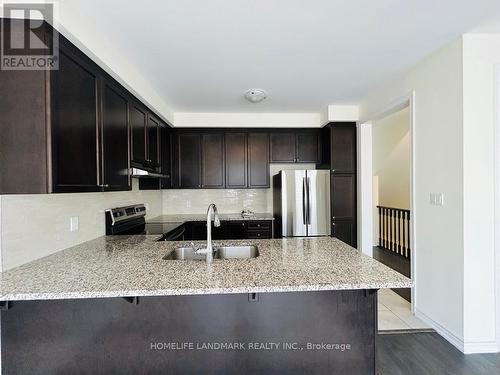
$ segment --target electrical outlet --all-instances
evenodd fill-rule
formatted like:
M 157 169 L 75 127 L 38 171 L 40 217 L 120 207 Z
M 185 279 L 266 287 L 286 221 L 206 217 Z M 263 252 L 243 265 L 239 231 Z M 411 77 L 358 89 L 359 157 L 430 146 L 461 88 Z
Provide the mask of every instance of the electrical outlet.
M 186 208 L 191 208 L 191 201 L 190 200 L 186 200 Z
M 70 232 L 75 232 L 79 230 L 79 217 L 77 216 L 75 217 L 70 217 Z

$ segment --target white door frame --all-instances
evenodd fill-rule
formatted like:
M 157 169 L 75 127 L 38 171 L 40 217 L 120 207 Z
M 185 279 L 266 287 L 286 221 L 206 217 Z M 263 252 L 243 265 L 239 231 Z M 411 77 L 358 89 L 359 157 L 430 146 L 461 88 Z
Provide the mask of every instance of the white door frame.
M 384 109 L 369 116 L 358 123 L 358 180 L 360 183 L 358 185 L 358 250 L 372 257 L 373 237 L 373 189 L 372 185 L 373 171 L 372 132 L 372 126 L 373 122 L 408 107 L 409 111 L 410 135 L 410 206 L 411 218 L 410 223 L 411 275 L 416 287 L 411 289 L 412 311 L 414 314 L 417 305 L 416 292 L 417 288 L 416 265 L 417 243 L 415 234 L 416 232 L 417 214 L 415 211 L 415 140 L 416 131 L 415 126 L 416 121 L 415 114 L 415 91 L 396 100 Z
M 496 314 L 495 318 L 496 334 L 496 340 L 499 351 L 500 349 L 500 169 L 500 87 L 500 64 L 496 64 L 494 67 L 494 145 L 494 213 L 494 229 L 495 266 L 495 296 Z

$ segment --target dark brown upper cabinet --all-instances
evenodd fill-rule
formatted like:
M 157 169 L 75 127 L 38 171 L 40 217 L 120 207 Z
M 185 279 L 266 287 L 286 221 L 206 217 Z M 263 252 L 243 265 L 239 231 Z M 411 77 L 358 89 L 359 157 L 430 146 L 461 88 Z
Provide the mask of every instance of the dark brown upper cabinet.
M 175 175 L 173 181 L 174 187 L 185 188 L 201 188 L 201 138 L 199 134 L 193 133 L 180 133 L 176 135 L 175 150 L 175 166 L 174 171 Z
M 111 84 L 104 83 L 103 87 L 102 112 L 102 175 L 103 187 L 105 191 L 117 191 L 131 189 L 131 184 L 129 171 L 128 124 L 128 100 L 125 93 L 117 87 Z
M 270 145 L 271 163 L 295 163 L 299 162 L 306 163 L 319 163 L 321 159 L 320 134 L 320 130 L 302 130 L 286 132 L 274 132 L 270 134 Z
M 161 174 L 168 176 L 160 179 L 160 185 L 161 189 L 167 189 L 172 187 L 172 180 L 171 176 L 172 172 L 172 134 L 171 130 L 167 125 L 163 124 L 160 128 L 160 156 Z
M 310 132 L 300 132 L 296 133 L 296 161 L 299 162 L 316 163 L 320 163 L 321 159 L 321 154 L 320 131 L 312 131 Z
M 269 153 L 269 140 L 268 133 L 252 132 L 248 134 L 248 188 L 266 188 L 270 187 Z
M 62 42 L 59 54 L 59 69 L 51 72 L 51 80 L 50 84 L 51 92 L 51 106 L 50 115 L 51 119 L 52 173 L 52 185 L 48 190 L 54 192 L 86 192 L 101 191 L 102 187 L 99 162 L 99 121 L 100 79 L 97 69 L 69 46 Z M 36 124 L 40 126 L 44 124 Z
M 209 133 L 201 135 L 202 163 L 202 188 L 223 188 L 225 187 L 224 138 L 224 133 Z
M 270 151 L 272 163 L 292 163 L 296 161 L 296 144 L 295 133 L 271 133 L 270 136 L 271 151 Z
M 59 69 L 51 71 L 0 71 L 1 88 L 9 93 L 0 103 L 0 111 L 3 122 L 0 128 L 0 194 L 19 194 L 88 192 L 130 190 L 129 159 L 146 159 L 146 130 L 147 112 L 134 96 L 63 36 L 59 34 Z M 50 42 L 52 33 L 56 33 L 50 25 L 44 23 L 36 32 L 42 40 Z M 22 20 L 17 21 L 21 31 L 25 25 Z M 135 144 L 130 147 L 130 133 Z M 26 36 L 32 31 L 24 30 Z M 130 126 L 131 120 L 134 125 L 131 131 Z
M 338 123 L 332 125 L 331 136 L 331 170 L 338 173 L 352 173 L 356 172 L 356 128 L 355 124 L 347 123 Z
M 138 102 L 130 102 L 130 114 L 131 148 L 131 159 L 132 163 L 141 165 L 145 163 L 148 158 L 146 145 L 147 141 L 147 109 Z
M 150 167 L 154 169 L 159 169 L 159 141 L 160 121 L 153 115 L 149 112 L 148 117 L 147 133 L 148 135 L 147 149 L 148 159 L 147 161 Z
M 247 134 L 245 133 L 225 133 L 225 166 L 226 188 L 247 188 Z

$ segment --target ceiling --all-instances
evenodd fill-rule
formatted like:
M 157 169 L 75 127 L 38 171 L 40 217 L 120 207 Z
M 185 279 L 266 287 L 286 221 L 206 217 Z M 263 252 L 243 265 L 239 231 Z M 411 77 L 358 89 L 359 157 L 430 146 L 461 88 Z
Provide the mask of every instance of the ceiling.
M 67 28 L 99 36 L 129 66 L 176 112 L 317 112 L 325 109 L 327 105 L 356 103 L 377 85 L 406 71 L 426 55 L 500 11 L 500 0 L 221 0 L 149 0 L 145 1 L 93 0 L 60 0 L 60 20 Z M 246 103 L 242 94 L 249 88 L 262 88 L 268 92 L 268 99 L 258 104 Z

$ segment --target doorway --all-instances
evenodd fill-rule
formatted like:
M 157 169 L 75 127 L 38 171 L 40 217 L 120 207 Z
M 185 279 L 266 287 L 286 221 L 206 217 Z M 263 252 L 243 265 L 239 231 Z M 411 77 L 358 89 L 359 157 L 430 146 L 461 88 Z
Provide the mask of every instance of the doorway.
M 359 208 L 359 249 L 364 253 L 375 258 L 399 272 L 407 275 L 415 281 L 416 287 L 410 291 L 379 290 L 379 331 L 405 331 L 419 329 L 429 329 L 427 325 L 414 316 L 416 301 L 415 289 L 417 287 L 416 268 L 415 224 L 417 215 L 414 211 L 414 187 L 415 183 L 414 164 L 414 141 L 415 137 L 414 120 L 414 93 L 408 96 L 400 99 L 388 108 L 373 115 L 358 124 L 359 174 L 360 181 L 358 194 Z

